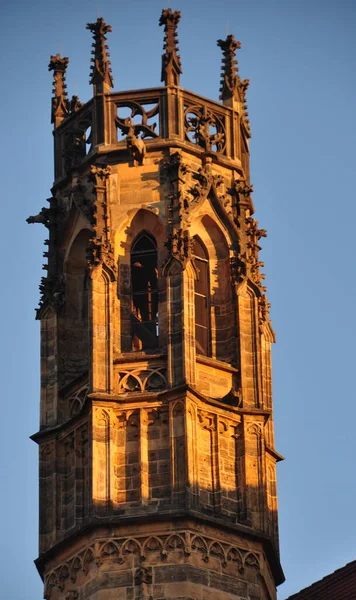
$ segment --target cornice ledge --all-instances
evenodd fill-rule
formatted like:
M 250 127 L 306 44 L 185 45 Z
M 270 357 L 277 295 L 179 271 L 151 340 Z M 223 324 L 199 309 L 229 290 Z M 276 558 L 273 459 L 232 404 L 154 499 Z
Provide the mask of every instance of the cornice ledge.
M 274 458 L 276 459 L 276 462 L 280 462 L 285 460 L 285 457 L 280 454 L 273 448 L 266 444 L 265 443 L 265 448 L 268 453 Z
M 191 528 L 193 527 L 188 520 L 194 520 L 194 524 L 199 528 L 200 524 L 204 526 L 209 525 L 218 529 L 223 529 L 229 532 L 233 531 L 248 539 L 259 540 L 262 544 L 272 570 L 276 585 L 280 585 L 285 579 L 277 551 L 270 537 L 266 534 L 239 523 L 229 523 L 217 517 L 206 515 L 190 509 L 177 509 L 166 513 L 156 514 L 156 513 L 140 515 L 120 515 L 116 517 L 106 518 L 92 517 L 91 522 L 86 524 L 74 531 L 67 537 L 42 554 L 34 561 L 37 569 L 42 579 L 46 563 L 59 553 L 64 551 L 66 547 L 70 546 L 74 540 L 84 536 L 88 536 L 94 529 L 107 527 L 111 530 L 116 525 L 138 525 L 153 522 L 174 522 L 177 527 L 184 527 Z
M 158 400 L 164 399 L 166 397 L 172 396 L 174 397 L 181 394 L 187 391 L 187 384 L 182 384 L 182 385 L 160 391 L 146 392 L 142 392 L 134 393 L 136 392 L 120 393 L 121 394 L 113 393 L 112 394 L 101 392 L 93 392 L 87 395 L 87 398 L 100 401 L 100 400 L 116 402 L 120 401 L 121 402 L 143 401 L 147 398 L 148 401 L 152 400 L 152 398 L 156 398 Z
M 208 357 L 201 355 L 197 355 L 196 358 L 197 363 L 203 364 L 209 366 L 211 366 L 215 368 L 227 371 L 233 373 L 237 373 L 240 371 L 239 370 L 228 363 L 222 361 L 214 358 Z
M 85 408 L 87 405 L 87 400 L 86 400 L 82 409 L 79 413 L 75 415 L 71 418 L 61 423 L 54 426 L 41 429 L 30 436 L 29 436 L 31 440 L 38 444 L 42 441 L 47 439 L 49 440 L 54 439 L 55 434 L 59 431 L 68 429 L 75 425 L 77 426 L 81 421 L 85 422 L 85 419 L 82 417 L 87 417 L 87 411 Z

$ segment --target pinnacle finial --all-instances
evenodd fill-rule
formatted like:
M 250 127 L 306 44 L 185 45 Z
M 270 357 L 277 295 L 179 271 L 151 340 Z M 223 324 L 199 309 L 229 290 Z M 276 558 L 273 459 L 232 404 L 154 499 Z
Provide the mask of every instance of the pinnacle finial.
M 50 61 L 48 66 L 48 70 L 53 72 L 53 94 L 52 101 L 51 122 L 55 124 L 56 128 L 68 114 L 68 100 L 65 79 L 66 70 L 69 62 L 69 58 L 60 56 L 60 54 L 55 55 L 50 57 Z
M 106 34 L 112 31 L 111 26 L 105 23 L 102 17 L 99 17 L 95 23 L 88 23 L 85 27 L 92 32 L 94 40 L 92 54 L 93 54 L 90 78 L 90 83 L 96 87 L 96 91 L 100 91 L 100 86 L 105 85 L 111 89 L 113 86 L 113 79 L 111 73 L 111 64 L 109 58 L 110 54 L 107 52 L 108 48 L 106 44 Z
M 180 75 L 182 72 L 180 56 L 178 54 L 177 27 L 181 17 L 180 11 L 172 12 L 171 8 L 163 9 L 159 22 L 160 26 L 164 25 L 164 31 L 165 35 L 163 48 L 164 52 L 162 56 L 162 69 L 161 80 L 166 85 L 175 85 L 179 86 Z
M 237 90 L 239 85 L 238 67 L 238 63 L 235 58 L 237 49 L 241 48 L 241 43 L 235 39 L 233 35 L 228 35 L 226 40 L 218 40 L 217 43 L 223 52 L 220 94 L 220 99 L 225 100 L 223 99 L 231 98 Z

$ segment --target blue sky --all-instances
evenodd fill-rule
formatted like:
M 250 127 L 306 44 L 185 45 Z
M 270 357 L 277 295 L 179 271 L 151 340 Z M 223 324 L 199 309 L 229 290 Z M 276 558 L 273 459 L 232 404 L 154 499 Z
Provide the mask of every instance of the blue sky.
M 268 232 L 260 257 L 265 263 L 266 279 L 277 343 L 274 349 L 274 398 L 277 450 L 287 458 L 278 471 L 281 557 L 287 580 L 278 593 L 281 600 L 356 557 L 356 535 L 355 336 L 355 133 L 356 57 L 355 30 L 356 4 L 351 0 L 252 0 L 243 3 L 236 0 L 179 0 L 171 7 L 182 11 L 179 35 L 183 72 L 181 86 L 217 100 L 222 54 L 215 41 L 230 31 L 244 44 L 239 53 L 240 75 L 251 79 L 248 101 L 253 137 L 251 144 L 251 175 L 257 219 Z M 1 479 L 0 513 L 3 519 L 0 552 L 3 596 L 11 600 L 39 600 L 43 588 L 32 562 L 37 553 L 37 447 L 27 438 L 38 429 L 39 387 L 39 323 L 34 320 L 46 233 L 43 227 L 25 224 L 26 217 L 39 211 L 50 194 L 53 177 L 52 138 L 50 116 L 52 78 L 47 69 L 50 55 L 59 52 L 70 58 L 67 80 L 69 95 L 78 94 L 83 102 L 90 98 L 89 73 L 91 36 L 84 26 L 99 14 L 114 28 L 109 38 L 115 90 L 159 86 L 163 30 L 157 25 L 162 8 L 170 6 L 156 0 L 94 1 L 13 0 L 2 4 L 1 68 L 2 139 L 2 262 L 1 327 L 2 402 L 0 427 Z

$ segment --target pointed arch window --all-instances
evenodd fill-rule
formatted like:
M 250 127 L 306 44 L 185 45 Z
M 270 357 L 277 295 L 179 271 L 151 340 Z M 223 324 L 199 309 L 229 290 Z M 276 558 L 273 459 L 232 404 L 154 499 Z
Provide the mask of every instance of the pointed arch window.
M 131 250 L 131 314 L 132 336 L 132 350 L 153 350 L 157 348 L 158 344 L 158 281 L 157 258 L 157 245 L 155 239 L 148 232 L 143 232 L 138 235 L 133 244 Z
M 196 353 L 208 356 L 210 353 L 210 323 L 209 312 L 210 308 L 209 279 L 209 264 L 207 251 L 199 238 L 195 236 L 193 253 L 196 267 L 198 271 L 198 277 L 195 283 L 194 295 L 195 313 L 195 329 Z

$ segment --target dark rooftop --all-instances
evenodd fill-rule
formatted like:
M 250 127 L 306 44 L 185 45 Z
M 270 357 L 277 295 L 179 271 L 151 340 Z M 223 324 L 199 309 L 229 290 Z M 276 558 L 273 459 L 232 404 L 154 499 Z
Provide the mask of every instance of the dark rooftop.
M 356 560 L 347 564 L 343 567 L 339 569 L 308 587 L 289 597 L 287 600 L 356 600 Z

